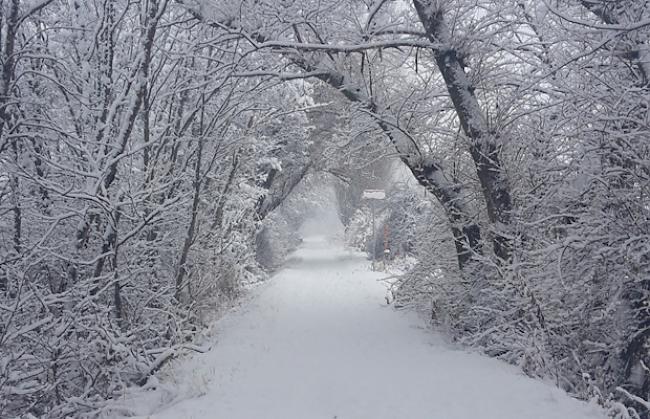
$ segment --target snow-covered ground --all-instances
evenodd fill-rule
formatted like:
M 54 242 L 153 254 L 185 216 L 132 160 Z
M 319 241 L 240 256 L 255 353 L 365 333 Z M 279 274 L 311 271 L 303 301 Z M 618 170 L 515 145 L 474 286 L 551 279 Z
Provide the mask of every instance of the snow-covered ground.
M 169 375 L 173 383 L 162 384 L 156 389 L 131 395 L 120 402 L 144 418 L 169 419 L 380 419 L 440 419 L 605 418 L 597 408 L 571 398 L 551 385 L 525 377 L 514 368 L 493 359 L 455 349 L 434 333 L 416 315 L 396 311 L 385 303 L 385 287 L 381 279 L 384 274 L 369 271 L 364 255 L 346 249 L 336 240 L 321 235 L 307 238 L 282 271 L 266 284 L 256 289 L 252 298 L 217 323 L 212 350 L 178 361 Z

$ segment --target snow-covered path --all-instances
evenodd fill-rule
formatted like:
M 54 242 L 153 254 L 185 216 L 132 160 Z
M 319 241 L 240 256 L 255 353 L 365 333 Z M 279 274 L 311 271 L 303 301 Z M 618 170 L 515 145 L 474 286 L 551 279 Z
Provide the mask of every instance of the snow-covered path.
M 573 399 L 548 384 L 526 378 L 515 369 L 495 360 L 453 349 L 433 333 L 414 315 L 395 311 L 384 303 L 385 288 L 379 280 L 383 274 L 370 272 L 363 256 L 323 237 L 314 237 L 305 241 L 285 268 L 268 283 L 256 291 L 257 295 L 241 309 L 230 314 L 219 322 L 215 345 L 210 352 L 196 355 L 175 367 L 191 369 L 205 381 L 201 396 L 176 402 L 146 417 L 161 419 L 380 419 L 384 418 L 403 419 L 466 419 L 603 418 L 596 408 Z

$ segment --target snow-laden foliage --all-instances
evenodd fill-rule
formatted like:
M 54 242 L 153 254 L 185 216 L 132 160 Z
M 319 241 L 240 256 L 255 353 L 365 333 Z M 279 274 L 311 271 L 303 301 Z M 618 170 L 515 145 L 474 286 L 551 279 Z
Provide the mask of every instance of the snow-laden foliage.
M 62 416 L 90 412 L 129 385 L 143 383 L 171 357 L 189 347 L 207 309 L 237 296 L 242 284 L 259 278 L 259 264 L 275 268 L 296 242 L 295 230 L 313 207 L 306 193 L 332 178 L 341 216 L 350 237 L 376 257 L 407 255 L 419 261 L 399 282 L 398 301 L 426 306 L 432 318 L 458 340 L 520 366 L 531 375 L 548 377 L 580 398 L 595 397 L 633 418 L 650 416 L 649 212 L 650 161 L 648 117 L 650 15 L 641 1 L 575 0 L 565 2 L 434 0 L 365 1 L 347 0 L 161 0 L 51 1 L 11 0 L 1 3 L 0 98 L 0 415 Z M 376 209 L 374 228 L 362 190 L 385 188 L 388 198 Z M 389 175 L 396 160 L 418 187 L 399 188 Z M 295 190 L 303 204 L 282 205 Z
M 0 141 L 0 417 L 64 417 L 91 414 L 108 398 L 121 394 L 127 386 L 142 385 L 170 359 L 186 351 L 203 350 L 192 343 L 210 312 L 239 296 L 243 286 L 264 276 L 256 260 L 256 236 L 270 190 L 279 203 L 289 193 L 267 178 L 271 172 L 300 173 L 307 164 L 308 129 L 302 108 L 306 105 L 295 98 L 305 96 L 297 84 L 293 90 L 247 77 L 234 77 L 236 41 L 220 30 L 192 23 L 185 8 L 166 0 L 140 2 L 116 1 L 98 2 L 2 2 L 3 48 Z

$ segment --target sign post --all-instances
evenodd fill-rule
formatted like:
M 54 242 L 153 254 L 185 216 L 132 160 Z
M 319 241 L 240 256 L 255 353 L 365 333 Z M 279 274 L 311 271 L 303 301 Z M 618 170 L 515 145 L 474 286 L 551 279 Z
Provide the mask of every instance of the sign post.
M 375 251 L 376 236 L 375 217 L 375 201 L 385 200 L 385 190 L 380 190 L 368 189 L 363 191 L 362 198 L 369 201 L 369 205 L 371 209 L 372 217 L 372 246 L 371 250 L 372 260 L 372 270 L 375 271 L 375 264 L 376 260 Z

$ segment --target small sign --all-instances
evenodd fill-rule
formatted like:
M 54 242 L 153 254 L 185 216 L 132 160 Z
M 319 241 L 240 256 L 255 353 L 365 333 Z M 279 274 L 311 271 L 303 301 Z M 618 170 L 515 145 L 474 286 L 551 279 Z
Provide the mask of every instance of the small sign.
M 385 199 L 385 191 L 383 190 L 377 190 L 369 189 L 363 191 L 363 199 L 370 199 L 381 200 Z

